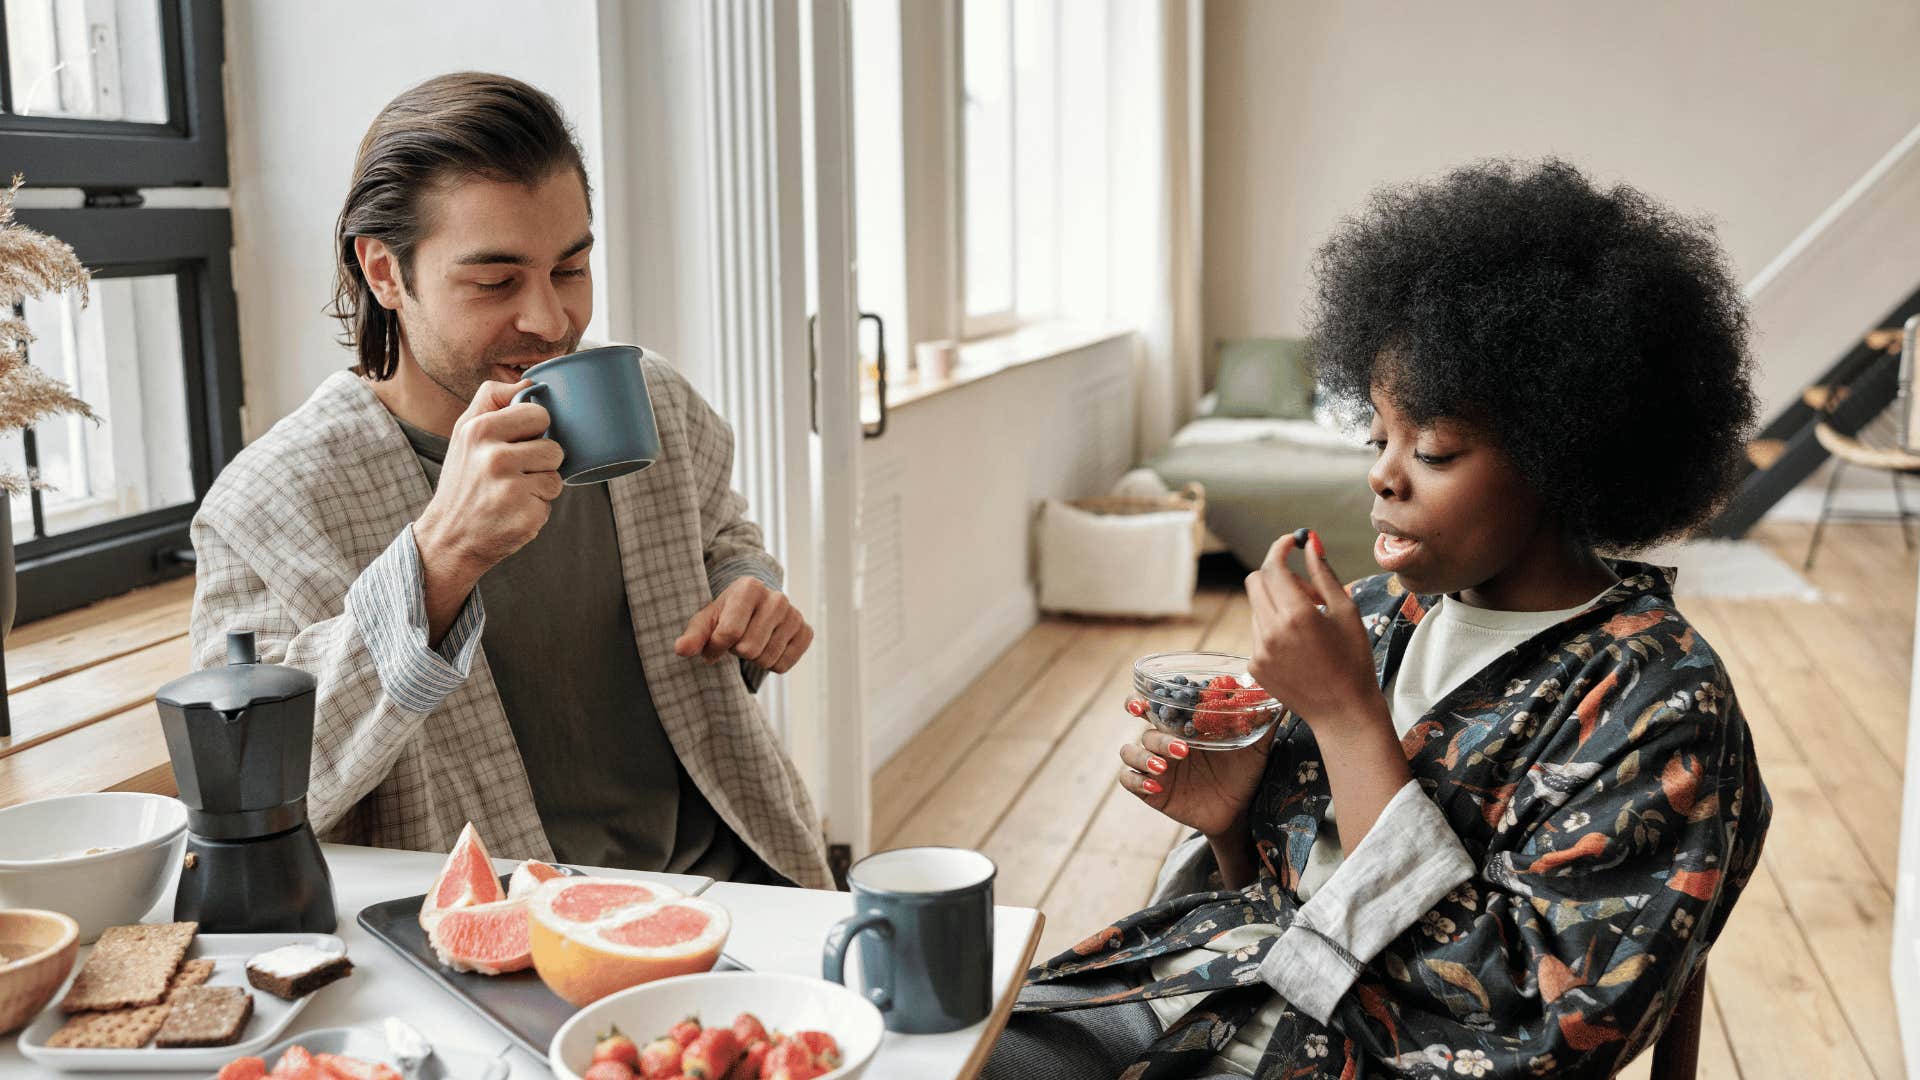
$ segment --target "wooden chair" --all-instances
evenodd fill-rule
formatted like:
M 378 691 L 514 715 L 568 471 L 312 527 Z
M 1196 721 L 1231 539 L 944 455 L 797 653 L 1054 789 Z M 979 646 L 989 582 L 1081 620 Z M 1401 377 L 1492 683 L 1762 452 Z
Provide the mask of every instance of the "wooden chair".
M 1706 962 L 1703 957 L 1694 976 L 1678 1000 L 1666 1028 L 1653 1048 L 1651 1080 L 1695 1080 L 1705 993 Z

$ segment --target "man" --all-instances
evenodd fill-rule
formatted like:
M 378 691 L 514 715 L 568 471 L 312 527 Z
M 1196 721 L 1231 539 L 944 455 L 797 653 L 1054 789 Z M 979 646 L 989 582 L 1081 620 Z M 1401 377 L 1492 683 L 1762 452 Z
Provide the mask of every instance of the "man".
M 581 154 L 553 100 L 510 77 L 469 73 L 439 77 L 398 96 L 364 136 L 336 233 L 336 314 L 360 363 L 336 375 L 225 468 L 192 524 L 199 570 L 191 633 L 198 665 L 219 663 L 227 630 L 256 630 L 263 659 L 308 669 L 319 681 L 308 813 L 327 839 L 443 851 L 472 819 L 496 854 L 822 887 L 830 881 L 812 801 L 751 696 L 766 672 L 786 672 L 807 651 L 813 632 L 778 589 L 782 575 L 729 483 L 733 439 L 726 425 L 673 369 L 650 354 L 643 362 L 664 449 L 655 467 L 599 485 L 563 487 L 543 407 L 510 401 L 528 365 L 575 350 L 591 315 L 589 194 Z

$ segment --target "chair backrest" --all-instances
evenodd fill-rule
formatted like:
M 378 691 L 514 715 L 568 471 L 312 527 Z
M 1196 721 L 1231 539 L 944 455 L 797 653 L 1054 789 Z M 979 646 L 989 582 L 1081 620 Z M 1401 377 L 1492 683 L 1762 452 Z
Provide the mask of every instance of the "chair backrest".
M 1678 1000 L 1666 1027 L 1655 1046 L 1651 1072 L 1651 1080 L 1695 1080 L 1705 993 L 1706 961 L 1703 956 L 1694 975 Z

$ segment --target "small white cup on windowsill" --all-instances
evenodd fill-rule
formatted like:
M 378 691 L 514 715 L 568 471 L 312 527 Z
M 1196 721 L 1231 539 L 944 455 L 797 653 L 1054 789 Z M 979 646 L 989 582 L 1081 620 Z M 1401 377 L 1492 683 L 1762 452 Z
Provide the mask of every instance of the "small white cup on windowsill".
M 953 341 L 943 339 L 919 343 L 915 348 L 916 364 L 921 378 L 933 383 L 945 382 L 951 378 L 958 361 L 957 347 Z

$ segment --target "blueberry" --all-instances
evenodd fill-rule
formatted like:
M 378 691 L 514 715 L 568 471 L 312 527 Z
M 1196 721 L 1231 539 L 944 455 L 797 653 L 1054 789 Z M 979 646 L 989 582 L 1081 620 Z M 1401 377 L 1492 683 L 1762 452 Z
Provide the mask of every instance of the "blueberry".
M 1187 676 L 1180 674 L 1176 674 L 1169 677 L 1166 681 L 1170 684 L 1178 686 L 1186 686 L 1191 683 Z
M 1310 532 L 1310 528 L 1302 527 L 1294 531 L 1293 536 L 1297 546 L 1304 547 L 1308 542 Z
M 1189 738 L 1195 737 L 1196 732 L 1195 724 L 1191 721 L 1187 721 L 1183 727 L 1183 735 Z

